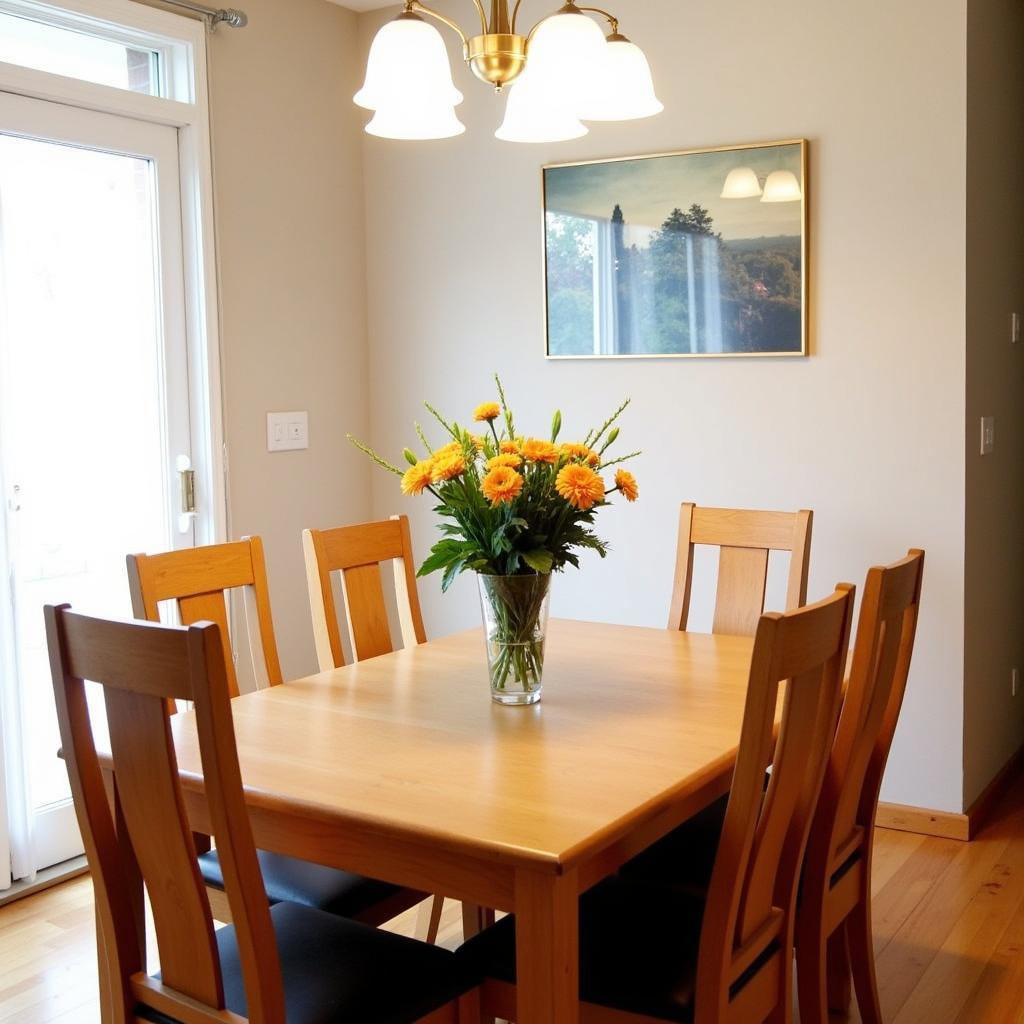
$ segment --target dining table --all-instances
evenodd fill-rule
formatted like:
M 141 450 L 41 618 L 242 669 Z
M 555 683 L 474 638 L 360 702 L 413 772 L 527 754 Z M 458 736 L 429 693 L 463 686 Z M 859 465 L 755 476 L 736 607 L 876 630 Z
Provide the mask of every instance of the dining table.
M 745 637 L 557 619 L 549 623 L 542 700 L 531 706 L 503 706 L 491 701 L 483 634 L 478 628 L 239 696 L 231 704 L 245 798 L 257 847 L 516 915 L 517 1024 L 578 1024 L 578 896 L 727 791 L 739 741 L 753 641 Z M 211 833 L 193 714 L 174 714 L 171 726 L 189 821 L 196 833 Z

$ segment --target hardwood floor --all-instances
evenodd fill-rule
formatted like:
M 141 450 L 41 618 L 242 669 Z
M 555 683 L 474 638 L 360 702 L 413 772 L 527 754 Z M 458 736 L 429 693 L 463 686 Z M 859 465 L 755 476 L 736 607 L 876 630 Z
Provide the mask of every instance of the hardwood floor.
M 970 844 L 887 830 L 877 830 L 873 884 L 876 957 L 881 1000 L 886 1024 L 1024 1024 L 1024 784 L 1015 785 L 976 840 Z M 0 909 L 0 1023 L 5 1024 L 95 1024 L 97 1017 L 91 880 L 85 876 Z M 447 901 L 441 927 L 440 942 L 451 948 L 461 940 L 461 919 L 457 903 Z M 415 910 L 393 921 L 392 930 L 411 935 L 416 926 Z M 854 1011 L 849 1024 L 859 1024 L 861 1018 Z

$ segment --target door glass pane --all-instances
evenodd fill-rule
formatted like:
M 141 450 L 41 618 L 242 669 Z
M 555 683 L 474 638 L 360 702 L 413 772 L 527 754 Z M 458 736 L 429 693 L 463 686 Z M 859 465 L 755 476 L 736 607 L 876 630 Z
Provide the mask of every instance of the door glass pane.
M 0 12 L 0 61 L 100 84 L 151 95 L 159 95 L 158 54 L 152 50 L 140 49 L 109 39 Z
M 154 169 L 151 161 L 0 134 L 0 410 L 14 599 L 17 670 L 27 716 L 31 802 L 38 809 L 69 797 L 66 772 L 56 757 L 58 738 L 41 611 L 45 603 L 69 602 L 79 610 L 123 617 L 131 615 L 125 568 L 125 552 L 162 550 L 171 545 L 171 480 L 166 439 Z

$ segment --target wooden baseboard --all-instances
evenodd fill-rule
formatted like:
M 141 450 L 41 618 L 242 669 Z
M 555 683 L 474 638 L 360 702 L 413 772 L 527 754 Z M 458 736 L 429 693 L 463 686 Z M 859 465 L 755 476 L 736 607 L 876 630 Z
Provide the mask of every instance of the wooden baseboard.
M 879 802 L 876 820 L 876 826 L 937 837 L 968 841 L 975 837 L 1010 786 L 1024 770 L 1024 746 L 1016 752 L 991 781 L 965 813 L 942 812 L 911 806 Z
M 969 820 L 969 837 L 973 838 L 983 826 L 1000 800 L 1024 769 L 1024 747 L 1021 747 L 1009 760 L 967 809 L 967 816 Z
M 877 810 L 876 825 L 880 827 L 937 837 L 968 841 L 970 837 L 970 824 L 967 814 L 938 811 L 900 804 L 880 802 Z

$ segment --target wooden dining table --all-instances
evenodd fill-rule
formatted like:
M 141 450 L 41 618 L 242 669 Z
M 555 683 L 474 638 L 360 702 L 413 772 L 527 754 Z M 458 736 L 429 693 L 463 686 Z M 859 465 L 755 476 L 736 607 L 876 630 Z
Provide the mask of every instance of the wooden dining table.
M 549 628 L 542 703 L 520 708 L 491 702 L 482 634 L 474 630 L 237 697 L 233 717 L 245 795 L 257 846 L 517 915 L 518 1024 L 575 1024 L 578 1020 L 578 896 L 641 850 L 716 799 L 728 788 L 740 733 L 752 647 L 750 638 L 553 619 Z M 194 718 L 188 712 L 174 716 L 172 727 L 190 822 L 197 832 L 210 832 Z

